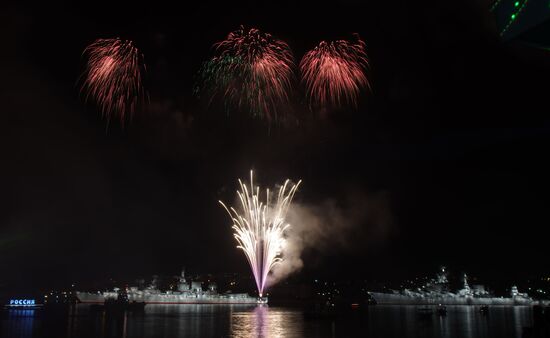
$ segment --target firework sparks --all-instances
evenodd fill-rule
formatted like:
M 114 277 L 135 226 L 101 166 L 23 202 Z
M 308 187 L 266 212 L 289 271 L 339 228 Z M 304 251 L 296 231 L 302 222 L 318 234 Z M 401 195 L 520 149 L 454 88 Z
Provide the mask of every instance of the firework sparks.
M 253 171 L 250 175 L 250 189 L 239 179 L 240 191 L 237 191 L 242 209 L 241 215 L 232 207 L 228 209 L 223 202 L 219 201 L 226 210 L 231 218 L 233 223 L 234 236 L 238 243 L 237 247 L 243 250 L 253 272 L 260 297 L 262 297 L 268 274 L 274 266 L 282 261 L 281 252 L 285 242 L 284 236 L 286 229 L 290 226 L 285 219 L 293 197 L 301 181 L 292 186 L 288 179 L 279 189 L 276 200 L 272 203 L 269 189 L 266 189 L 266 197 L 265 204 L 260 199 L 260 187 L 254 187 L 253 180 Z
M 302 81 L 305 85 L 306 90 L 311 106 L 326 107 L 340 107 L 346 104 L 357 105 L 358 97 L 361 90 L 365 88 L 370 88 L 365 72 L 368 66 L 368 61 L 365 49 L 365 44 L 357 35 L 357 41 L 353 42 L 342 40 L 328 42 L 322 41 L 317 47 L 305 54 L 300 63 L 300 69 L 302 76 Z
M 254 28 L 247 30 L 242 26 L 239 30 L 230 33 L 226 39 L 214 45 L 217 54 L 203 65 L 200 75 L 198 92 L 205 91 L 210 97 L 211 102 L 215 97 L 221 98 L 226 108 L 233 107 L 250 110 L 253 115 L 271 120 L 277 118 L 277 112 L 288 102 L 294 76 L 294 58 L 288 45 L 284 42 Z
M 98 39 L 87 47 L 83 54 L 87 55 L 88 61 L 83 75 L 84 79 L 81 90 L 85 92 L 86 101 L 91 97 L 100 108 L 103 114 L 109 121 L 113 115 L 117 115 L 123 124 L 129 114 L 131 118 L 143 94 L 142 79 L 142 68 L 145 69 L 142 56 L 131 41 L 117 39 Z

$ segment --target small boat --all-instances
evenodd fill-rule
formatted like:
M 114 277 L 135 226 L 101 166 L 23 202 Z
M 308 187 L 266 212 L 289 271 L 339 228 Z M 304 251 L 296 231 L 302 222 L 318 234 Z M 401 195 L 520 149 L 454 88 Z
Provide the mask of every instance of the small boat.
M 128 302 L 127 300 L 119 298 L 118 300 L 106 300 L 101 308 L 98 307 L 96 310 L 104 310 L 108 312 L 124 311 L 133 312 L 143 312 L 146 304 L 145 302 L 135 302 L 137 301 Z
M 146 304 L 145 302 L 139 302 L 133 301 L 128 303 L 127 302 L 126 309 L 127 311 L 136 312 L 143 312 Z
M 89 310 L 92 312 L 102 312 L 105 308 L 103 304 L 92 304 L 89 306 Z
M 309 320 L 310 319 L 321 319 L 334 318 L 338 316 L 340 312 L 335 306 L 335 304 L 328 301 L 315 301 L 306 308 L 303 312 L 304 318 Z
M 486 315 L 487 315 L 489 310 L 489 306 L 488 305 L 484 305 L 482 306 L 481 306 L 479 310 L 481 314 Z
M 420 319 L 431 319 L 433 314 L 433 309 L 430 307 L 420 307 L 417 309 L 417 313 Z
M 439 304 L 436 309 L 437 314 L 440 316 L 446 316 L 447 312 L 446 306 Z

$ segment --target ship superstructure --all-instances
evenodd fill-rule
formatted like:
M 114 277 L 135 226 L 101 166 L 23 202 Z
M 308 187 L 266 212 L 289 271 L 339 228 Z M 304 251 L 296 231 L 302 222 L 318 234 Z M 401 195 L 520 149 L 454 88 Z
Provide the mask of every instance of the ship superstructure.
M 412 289 L 405 288 L 401 290 L 392 290 L 389 292 L 369 292 L 369 295 L 375 300 L 377 304 L 414 305 L 499 305 L 527 305 L 540 304 L 549 305 L 550 301 L 536 301 L 529 297 L 527 293 L 519 293 L 517 286 L 512 286 L 509 297 L 497 297 L 493 295 L 482 285 L 476 285 L 471 287 L 468 282 L 468 276 L 464 273 L 462 279 L 463 281 L 462 288 L 452 293 L 449 286 L 448 273 L 445 267 L 442 267 L 436 277 L 431 279 L 422 286 Z
M 216 283 L 211 282 L 207 285 L 207 289 L 203 290 L 202 283 L 198 281 L 194 281 L 188 282 L 185 277 L 185 270 L 184 269 L 178 279 L 177 290 L 161 291 L 158 287 L 158 280 L 157 276 L 153 276 L 152 282 L 145 288 L 141 290 L 137 287 L 132 286 L 122 290 L 116 288 L 112 291 L 92 293 L 94 292 L 76 292 L 76 296 L 81 303 L 103 303 L 107 300 L 118 299 L 122 297 L 129 302 L 143 302 L 147 304 L 266 304 L 268 300 L 267 297 L 254 297 L 250 296 L 246 293 L 218 293 Z

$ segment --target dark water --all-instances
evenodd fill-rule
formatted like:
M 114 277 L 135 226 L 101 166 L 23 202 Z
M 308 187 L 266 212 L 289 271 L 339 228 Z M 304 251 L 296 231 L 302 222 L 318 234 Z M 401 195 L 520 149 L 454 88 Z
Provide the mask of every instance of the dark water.
M 362 313 L 357 312 L 343 318 L 331 319 L 313 319 L 305 320 L 300 309 L 294 308 L 277 307 L 188 305 L 170 305 L 166 306 L 148 305 L 144 314 L 122 314 L 115 316 L 107 316 L 102 313 L 90 313 L 88 307 L 78 306 L 71 314 L 38 310 L 10 310 L 3 313 L 0 330 L 2 337 L 24 338 L 33 337 L 39 338 L 52 337 L 58 338 L 115 337 L 125 338 L 142 337 L 336 337 L 503 337 L 521 337 L 523 327 L 532 325 L 532 309 L 528 307 L 491 307 L 488 315 L 482 315 L 477 307 L 461 306 L 449 306 L 447 315 L 443 317 L 435 315 L 425 318 L 419 317 L 416 306 L 374 306 Z

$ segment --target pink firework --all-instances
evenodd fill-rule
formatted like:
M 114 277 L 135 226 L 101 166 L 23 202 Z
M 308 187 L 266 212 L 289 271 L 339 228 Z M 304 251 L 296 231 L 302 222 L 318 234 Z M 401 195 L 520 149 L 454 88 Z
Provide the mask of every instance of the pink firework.
M 285 221 L 294 195 L 301 181 L 293 186 L 288 179 L 279 189 L 277 197 L 273 202 L 270 190 L 266 189 L 265 200 L 260 197 L 260 188 L 253 183 L 253 172 L 250 171 L 250 189 L 239 179 L 240 190 L 238 194 L 242 210 L 240 214 L 234 207 L 228 208 L 223 202 L 219 202 L 227 211 L 233 223 L 234 236 L 238 244 L 238 248 L 243 250 L 251 268 L 257 285 L 259 296 L 262 297 L 265 288 L 268 275 L 272 268 L 284 260 L 282 256 L 285 243 L 285 231 L 291 226 Z
M 207 63 L 204 74 L 208 81 L 213 96 L 217 94 L 222 97 L 226 106 L 235 106 L 241 109 L 248 109 L 253 114 L 270 120 L 277 117 L 277 111 L 288 102 L 295 67 L 292 53 L 287 43 L 257 29 L 253 28 L 247 30 L 242 25 L 239 30 L 231 32 L 225 40 L 215 44 L 215 49 L 219 54 L 213 58 Z
M 324 107 L 322 108 L 333 107 L 337 108 L 347 104 L 357 106 L 358 97 L 362 89 L 371 88 L 365 73 L 368 67 L 368 61 L 364 43 L 357 35 L 357 40 L 353 42 L 342 40 L 328 42 L 322 41 L 317 47 L 305 54 L 300 63 L 300 70 L 307 94 L 311 106 Z
M 109 121 L 113 115 L 117 115 L 123 124 L 129 114 L 130 120 L 143 94 L 142 79 L 142 69 L 146 69 L 143 63 L 143 57 L 131 41 L 117 39 L 98 39 L 85 49 L 84 53 L 89 58 L 83 75 L 84 79 L 81 90 L 86 92 L 86 101 L 91 97 L 100 108 Z

